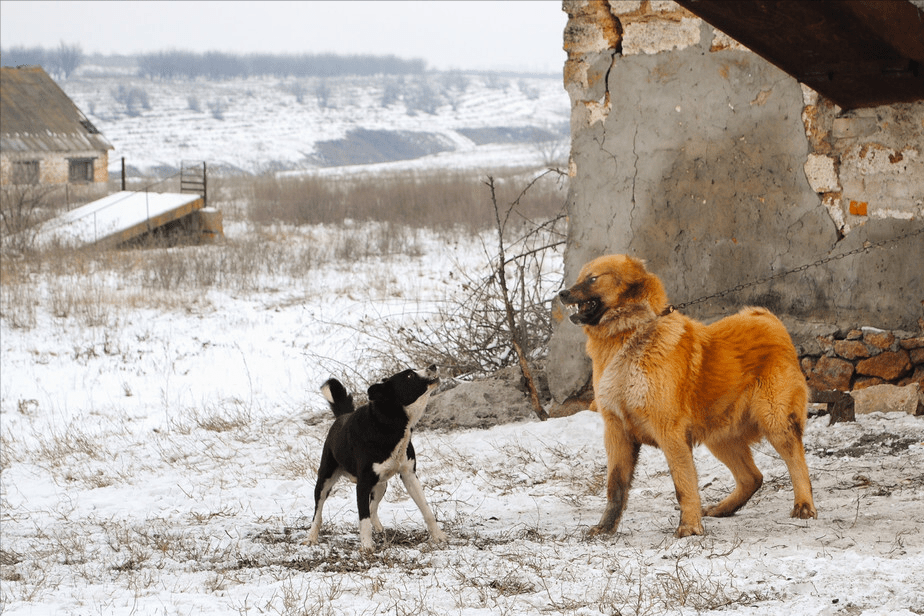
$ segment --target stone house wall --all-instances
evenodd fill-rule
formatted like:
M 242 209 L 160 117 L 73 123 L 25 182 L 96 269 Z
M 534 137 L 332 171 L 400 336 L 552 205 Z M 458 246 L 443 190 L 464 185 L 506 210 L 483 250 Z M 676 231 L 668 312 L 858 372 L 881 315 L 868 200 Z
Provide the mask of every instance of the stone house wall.
M 72 151 L 62 152 L 44 151 L 42 152 L 17 152 L 0 156 L 0 184 L 7 185 L 12 184 L 12 167 L 14 161 L 39 161 L 39 185 L 60 185 L 69 183 L 69 159 L 93 159 L 93 183 L 100 183 L 105 184 L 109 180 L 108 167 L 108 151 Z

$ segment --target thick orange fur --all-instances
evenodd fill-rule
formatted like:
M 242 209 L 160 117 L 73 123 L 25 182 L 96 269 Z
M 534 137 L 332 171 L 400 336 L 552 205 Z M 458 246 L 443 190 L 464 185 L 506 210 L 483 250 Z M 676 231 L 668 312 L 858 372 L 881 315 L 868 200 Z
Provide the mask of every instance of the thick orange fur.
M 794 490 L 793 518 L 817 518 L 802 441 L 807 411 L 807 386 L 787 330 L 773 314 L 763 308 L 748 308 L 707 326 L 676 312 L 662 315 L 668 302 L 661 281 L 646 270 L 642 261 L 622 255 L 599 257 L 584 266 L 575 285 L 559 294 L 564 303 L 579 307 L 571 321 L 582 324 L 588 337 L 586 350 L 593 363 L 594 404 L 603 417 L 605 445 L 608 459 L 607 506 L 599 523 L 589 531 L 591 535 L 614 532 L 622 515 L 642 443 L 658 447 L 665 453 L 682 513 L 676 537 L 703 534 L 702 516 L 730 516 L 744 505 L 763 483 L 749 446 L 766 437 L 787 464 Z M 737 487 L 720 503 L 702 509 L 692 448 L 701 442 L 732 471 Z

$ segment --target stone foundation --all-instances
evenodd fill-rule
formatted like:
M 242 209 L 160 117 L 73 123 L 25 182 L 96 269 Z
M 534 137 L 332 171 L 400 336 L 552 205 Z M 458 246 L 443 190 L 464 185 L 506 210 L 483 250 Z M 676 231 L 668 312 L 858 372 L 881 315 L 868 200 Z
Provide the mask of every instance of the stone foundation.
M 842 391 L 860 390 L 875 385 L 891 384 L 903 387 L 915 383 L 924 390 L 924 335 L 916 335 L 905 332 L 890 332 L 872 328 L 862 328 L 847 332 L 818 337 L 817 341 L 821 351 L 820 355 L 805 354 L 800 358 L 802 368 L 810 387 L 818 391 L 835 389 Z
M 800 364 L 810 387 L 814 392 L 836 391 L 851 392 L 855 400 L 859 400 L 865 412 L 877 411 L 885 392 L 901 390 L 903 398 L 909 398 L 900 404 L 911 414 L 924 415 L 924 333 L 913 334 L 906 332 L 891 332 L 868 327 L 816 337 L 813 351 L 807 354 L 801 346 Z M 873 393 L 877 395 L 864 397 L 860 392 Z

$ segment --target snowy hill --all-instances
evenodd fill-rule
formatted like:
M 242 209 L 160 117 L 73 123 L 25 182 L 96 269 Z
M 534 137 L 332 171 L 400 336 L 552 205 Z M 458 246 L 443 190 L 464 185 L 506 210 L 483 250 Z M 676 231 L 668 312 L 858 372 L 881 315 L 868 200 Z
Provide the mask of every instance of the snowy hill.
M 118 173 L 123 156 L 132 173 L 162 173 L 177 169 L 181 160 L 205 160 L 215 171 L 255 173 L 270 171 L 315 171 L 348 165 L 384 164 L 387 168 L 482 168 L 491 166 L 528 167 L 563 161 L 567 151 L 569 101 L 559 76 L 502 76 L 495 74 L 431 73 L 407 76 L 304 78 L 263 77 L 220 81 L 198 80 L 157 81 L 89 66 L 59 85 L 116 148 L 110 155 L 111 172 Z

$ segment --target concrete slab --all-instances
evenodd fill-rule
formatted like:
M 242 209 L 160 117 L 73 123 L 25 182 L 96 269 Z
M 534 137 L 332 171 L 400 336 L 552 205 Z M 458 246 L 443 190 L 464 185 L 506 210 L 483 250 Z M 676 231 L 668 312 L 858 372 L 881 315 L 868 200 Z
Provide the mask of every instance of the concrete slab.
M 36 246 L 46 246 L 79 247 L 93 244 L 109 246 L 119 244 L 186 216 L 204 207 L 203 196 L 191 194 L 140 192 L 121 191 L 70 211 L 44 223 L 36 236 Z

